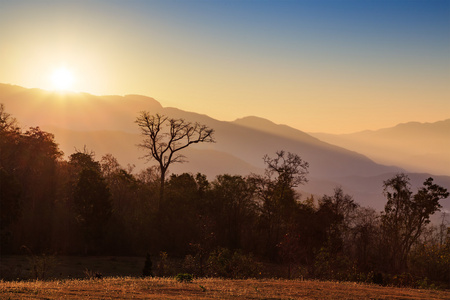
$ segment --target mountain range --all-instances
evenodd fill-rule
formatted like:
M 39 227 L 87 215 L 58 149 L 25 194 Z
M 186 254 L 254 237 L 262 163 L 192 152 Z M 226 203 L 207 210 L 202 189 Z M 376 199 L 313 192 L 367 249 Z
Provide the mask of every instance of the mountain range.
M 399 124 L 395 127 L 382 129 L 374 131 L 365 131 L 349 134 L 336 135 L 320 133 L 312 133 L 310 134 L 323 141 L 362 153 L 363 153 L 378 163 L 399 165 L 411 171 L 418 172 L 430 172 L 435 174 L 450 175 L 450 119 L 431 123 L 408 122 L 410 123 Z
M 189 172 L 206 174 L 210 180 L 220 174 L 232 174 L 248 175 L 252 173 L 262 173 L 265 167 L 262 159 L 264 155 L 274 156 L 276 151 L 283 150 L 296 153 L 309 163 L 309 182 L 299 188 L 303 195 L 311 194 L 315 195 L 332 194 L 335 187 L 340 186 L 360 204 L 382 210 L 386 201 L 382 193 L 382 182 L 399 172 L 408 172 L 414 191 L 427 177 L 432 176 L 438 184 L 450 189 L 450 168 L 445 168 L 449 160 L 441 159 L 432 160 L 433 165 L 443 166 L 439 169 L 419 164 L 414 167 L 406 157 L 401 157 L 401 153 L 407 153 L 408 157 L 421 155 L 433 157 L 432 153 L 448 153 L 448 128 L 450 120 L 430 124 L 410 123 L 387 129 L 373 132 L 367 131 L 349 135 L 309 134 L 285 125 L 276 124 L 268 120 L 253 116 L 241 118 L 231 122 L 217 120 L 201 114 L 184 111 L 171 107 L 164 107 L 153 98 L 137 95 L 115 96 L 96 96 L 84 93 L 59 93 L 4 84 L 0 84 L 0 103 L 4 103 L 6 111 L 16 118 L 24 128 L 38 126 L 44 130 L 53 133 L 56 141 L 67 156 L 84 147 L 95 152 L 98 160 L 105 154 L 112 153 L 124 167 L 128 164 L 135 165 L 135 172 L 154 164 L 141 158 L 146 154 L 136 146 L 141 140 L 138 127 L 134 122 L 141 111 L 149 111 L 204 124 L 214 129 L 217 143 L 198 144 L 186 149 L 187 163 L 171 165 L 170 171 L 174 173 Z M 402 146 L 414 148 L 414 140 L 418 145 L 427 142 L 428 149 L 439 149 L 433 152 L 417 153 L 412 149 L 408 152 L 402 152 Z M 450 205 L 448 200 L 444 200 L 443 206 L 448 210 Z M 398 156 L 382 154 L 392 154 L 394 148 Z M 419 173 L 412 173 L 408 170 L 422 171 Z M 432 170 L 438 170 L 433 176 Z

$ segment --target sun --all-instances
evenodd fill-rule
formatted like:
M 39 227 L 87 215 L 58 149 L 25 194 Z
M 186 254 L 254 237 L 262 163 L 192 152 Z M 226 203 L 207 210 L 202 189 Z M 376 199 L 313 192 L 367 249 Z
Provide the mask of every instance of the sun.
M 70 69 L 69 69 L 65 67 L 59 67 L 53 71 L 51 78 L 52 84 L 53 89 L 58 90 L 70 90 L 73 86 L 74 78 L 73 74 Z

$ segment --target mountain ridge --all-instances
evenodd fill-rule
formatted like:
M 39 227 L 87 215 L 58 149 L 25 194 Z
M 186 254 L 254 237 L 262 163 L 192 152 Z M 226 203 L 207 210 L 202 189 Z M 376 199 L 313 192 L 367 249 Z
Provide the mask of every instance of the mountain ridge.
M 319 133 L 312 133 L 310 134 L 326 142 L 362 153 L 374 160 L 383 164 L 396 164 L 415 172 L 425 172 L 446 175 L 450 175 L 450 132 L 450 119 L 446 119 L 430 123 L 412 122 L 398 124 L 393 127 L 380 129 L 375 131 L 363 131 L 350 134 L 339 135 Z
M 377 129 L 369 129 L 363 130 L 347 133 L 335 133 L 319 132 L 309 131 L 308 134 L 310 134 L 314 136 L 317 135 L 321 135 L 344 136 L 348 136 L 362 134 L 389 131 L 402 128 L 408 126 L 432 126 L 438 124 L 446 124 L 448 127 L 448 123 L 450 123 L 450 118 L 446 118 L 448 119 L 439 120 L 432 122 L 428 122 L 412 121 L 400 123 L 397 124 L 389 127 L 385 127 Z
M 381 188 L 382 182 L 374 183 L 377 189 L 363 190 L 350 178 L 374 178 L 383 174 L 394 174 L 405 170 L 394 165 L 385 165 L 377 163 L 363 154 L 323 141 L 306 133 L 286 125 L 280 125 L 259 117 L 247 117 L 230 122 L 217 120 L 203 114 L 188 112 L 172 107 L 164 107 L 155 99 L 140 95 L 112 96 L 95 96 L 87 94 L 72 94 L 64 96 L 49 92 L 24 89 L 18 94 L 4 92 L 9 88 L 0 84 L 0 102 L 5 104 L 6 111 L 16 117 L 20 123 L 28 122 L 27 126 L 38 126 L 55 134 L 56 141 L 67 155 L 85 146 L 98 154 L 97 159 L 108 152 L 117 157 L 121 164 L 135 164 L 138 170 L 150 166 L 138 158 L 144 155 L 136 146 L 141 138 L 135 120 L 141 110 L 163 114 L 176 118 L 183 118 L 189 121 L 201 123 L 215 129 L 216 144 L 198 144 L 188 148 L 186 153 L 189 163 L 171 166 L 171 172 L 200 172 L 205 174 L 211 179 L 223 173 L 246 175 L 253 173 L 261 173 L 265 167 L 262 158 L 266 154 L 272 157 L 276 151 L 283 150 L 299 154 L 306 161 L 310 164 L 309 184 L 300 187 L 304 193 L 320 195 L 332 193 L 335 186 L 341 185 L 346 188 L 346 192 L 353 195 L 358 202 L 380 209 L 384 201 Z M 438 181 L 450 184 L 450 177 L 441 177 Z

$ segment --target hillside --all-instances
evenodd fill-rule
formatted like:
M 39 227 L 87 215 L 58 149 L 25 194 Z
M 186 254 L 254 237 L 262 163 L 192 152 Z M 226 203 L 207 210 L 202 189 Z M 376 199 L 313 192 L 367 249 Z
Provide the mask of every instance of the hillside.
M 382 194 L 382 181 L 404 169 L 398 167 L 379 164 L 361 154 L 323 141 L 306 133 L 284 125 L 278 125 L 268 120 L 255 117 L 247 117 L 231 122 L 220 121 L 201 114 L 183 111 L 175 108 L 164 108 L 155 99 L 139 95 L 116 96 L 96 96 L 85 94 L 61 94 L 0 84 L 0 102 L 5 104 L 6 110 L 19 120 L 22 126 L 39 126 L 45 130 L 54 133 L 56 139 L 66 156 L 85 146 L 96 153 L 97 159 L 107 153 L 113 154 L 123 166 L 134 163 L 137 171 L 151 165 L 141 158 L 144 154 L 136 145 L 140 142 L 138 127 L 134 122 L 140 111 L 144 110 L 202 123 L 214 128 L 217 143 L 212 144 L 196 145 L 185 152 L 189 162 L 172 166 L 170 171 L 175 173 L 188 172 L 200 172 L 206 174 L 211 181 L 217 174 L 240 174 L 261 173 L 264 168 L 262 157 L 266 154 L 273 156 L 278 149 L 297 153 L 310 164 L 309 183 L 300 187 L 303 192 L 319 195 L 331 194 L 334 187 L 341 185 L 347 193 L 352 194 L 358 202 L 381 210 L 385 200 Z M 435 177 L 436 183 L 450 187 L 450 176 Z M 422 183 L 429 174 L 421 174 L 418 184 Z
M 450 119 L 445 120 L 432 123 L 426 123 L 412 122 L 401 124 L 391 128 L 387 128 L 374 131 L 364 131 L 351 134 L 336 135 L 321 133 L 310 134 L 324 141 L 349 149 L 359 152 L 382 164 L 393 164 L 401 166 L 411 171 L 418 172 L 428 172 L 436 174 L 450 175 Z
M 114 96 L 96 96 L 84 93 L 63 93 L 53 92 L 37 89 L 28 89 L 13 85 L 0 84 L 0 103 L 4 103 L 7 111 L 14 115 L 24 127 L 35 126 L 50 126 L 79 131 L 85 131 L 108 130 L 130 132 L 137 132 L 137 128 L 133 122 L 138 112 L 144 109 L 154 111 L 162 109 L 161 104 L 152 98 L 138 95 Z

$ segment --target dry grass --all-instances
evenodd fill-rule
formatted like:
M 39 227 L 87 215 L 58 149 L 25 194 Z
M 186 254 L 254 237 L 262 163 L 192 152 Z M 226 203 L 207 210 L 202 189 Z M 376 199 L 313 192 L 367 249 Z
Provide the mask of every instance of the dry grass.
M 0 281 L 0 299 L 149 299 L 450 299 L 450 291 L 423 290 L 413 289 L 384 287 L 373 285 L 346 283 L 311 281 L 269 279 L 265 280 L 248 280 L 196 279 L 190 283 L 181 283 L 171 278 L 148 278 L 113 277 L 104 279 L 90 280 L 80 280 L 76 279 L 66 280 L 15 282 Z

